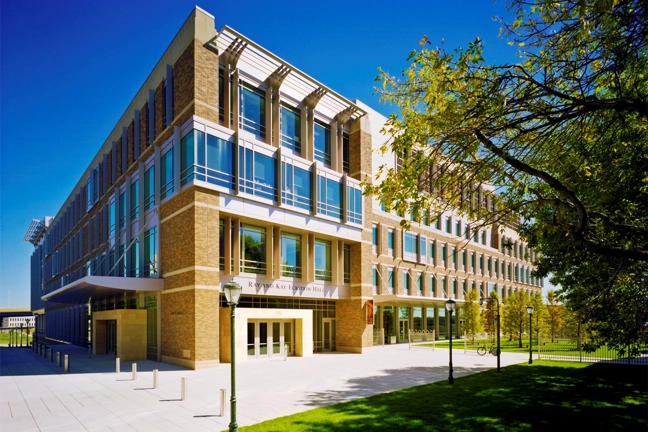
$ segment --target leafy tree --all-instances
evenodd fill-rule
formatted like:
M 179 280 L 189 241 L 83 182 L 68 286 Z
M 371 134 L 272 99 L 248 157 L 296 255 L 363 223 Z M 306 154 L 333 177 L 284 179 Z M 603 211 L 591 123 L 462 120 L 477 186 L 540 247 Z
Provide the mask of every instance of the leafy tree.
M 377 176 L 387 175 L 379 184 L 366 180 L 367 191 L 379 197 L 389 209 L 411 209 L 416 219 L 429 210 L 433 215 L 450 207 L 484 226 L 519 225 L 521 235 L 540 253 L 535 261 L 537 277 L 552 274 L 552 282 L 561 285 L 561 298 L 601 340 L 619 348 L 648 334 L 648 9 L 644 0 L 508 0 L 508 9 L 516 17 L 509 22 L 502 20 L 501 34 L 518 53 L 517 63 L 491 64 L 484 59 L 484 46 L 479 37 L 464 49 L 432 48 L 424 37 L 418 49 L 410 54 L 411 66 L 398 78 L 381 71 L 381 100 L 396 105 L 398 113 L 390 116 L 384 130 L 392 137 L 383 149 L 404 157 L 398 170 L 382 168 Z
M 522 346 L 522 335 L 527 330 L 529 317 L 528 319 L 527 307 L 531 302 L 525 292 L 518 291 L 513 293 L 505 299 L 504 312 L 504 332 L 510 336 L 510 340 L 514 338 L 514 337 L 518 339 L 520 349 Z
M 563 313 L 564 305 L 558 303 L 558 297 L 553 289 L 547 292 L 547 316 L 546 320 L 549 332 L 551 338 L 551 342 L 554 342 L 559 330 L 564 325 Z
M 485 331 L 489 334 L 489 338 L 493 341 L 496 337 L 497 327 L 496 320 L 498 313 L 497 306 L 499 297 L 496 291 L 491 291 L 487 300 L 486 301 L 486 307 L 484 311 L 483 318 L 483 326 Z M 501 304 L 500 306 L 500 320 L 501 318 Z M 500 322 L 500 327 L 502 325 Z
M 476 290 L 470 290 L 467 295 L 465 302 L 462 309 L 462 316 L 464 320 L 464 329 L 466 332 L 467 336 L 472 338 L 472 343 L 475 344 L 475 335 L 484 331 L 483 323 L 481 317 L 481 308 L 477 301 L 478 299 L 478 294 Z

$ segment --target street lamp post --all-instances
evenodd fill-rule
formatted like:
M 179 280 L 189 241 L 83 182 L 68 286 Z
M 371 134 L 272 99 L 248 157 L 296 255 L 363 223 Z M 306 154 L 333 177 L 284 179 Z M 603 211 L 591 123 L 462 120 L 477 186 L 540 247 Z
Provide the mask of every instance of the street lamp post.
M 450 323 L 449 340 L 449 369 L 448 384 L 454 384 L 453 372 L 452 353 L 452 322 L 453 312 L 455 311 L 456 305 L 455 301 L 451 299 L 448 299 L 445 304 L 446 309 L 450 315 L 449 325 Z
M 497 359 L 497 373 L 501 372 L 500 361 L 501 350 L 500 343 L 500 304 L 498 298 L 493 298 L 497 303 L 496 327 L 497 347 L 496 349 L 497 351 L 496 355 Z M 479 304 L 483 306 L 484 300 L 490 300 L 487 298 L 480 298 Z
M 231 350 L 231 420 L 229 426 L 229 432 L 238 432 L 238 425 L 236 419 L 236 406 L 235 383 L 235 309 L 240 297 L 242 290 L 241 285 L 232 280 L 231 282 L 227 283 L 223 286 L 227 302 L 230 307 L 230 328 Z
M 534 311 L 534 307 L 532 306 L 527 306 L 527 312 L 529 315 L 530 328 L 529 331 L 530 338 L 529 345 L 529 362 L 527 363 L 531 364 L 533 363 L 532 356 L 532 316 Z

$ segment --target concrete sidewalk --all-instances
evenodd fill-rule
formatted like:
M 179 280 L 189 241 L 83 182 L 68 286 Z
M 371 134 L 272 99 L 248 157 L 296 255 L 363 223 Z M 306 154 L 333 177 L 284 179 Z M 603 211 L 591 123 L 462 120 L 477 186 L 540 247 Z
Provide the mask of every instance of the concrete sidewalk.
M 227 429 L 229 422 L 230 364 L 221 364 L 218 368 L 196 371 L 151 361 L 137 361 L 137 380 L 132 381 L 131 362 L 122 362 L 120 374 L 115 373 L 115 358 L 104 354 L 89 359 L 87 350 L 76 346 L 58 345 L 54 349 L 69 354 L 71 371 L 67 374 L 59 367 L 26 348 L 0 348 L 0 426 L 1 432 L 48 431 L 210 431 Z M 306 358 L 290 357 L 286 360 L 255 360 L 237 365 L 237 419 L 240 427 L 322 406 L 446 379 L 448 374 L 448 349 L 408 348 L 408 344 L 374 347 L 373 352 L 364 355 L 340 353 L 317 354 Z M 474 352 L 463 353 L 463 348 L 453 350 L 455 378 L 496 367 L 496 358 L 491 356 L 480 357 Z M 526 361 L 529 357 L 522 354 L 502 353 L 502 366 Z M 225 416 L 220 418 L 220 388 L 227 389 Z M 187 398 L 183 401 L 179 400 L 182 377 L 187 378 Z M 159 369 L 157 389 L 152 389 L 152 369 Z

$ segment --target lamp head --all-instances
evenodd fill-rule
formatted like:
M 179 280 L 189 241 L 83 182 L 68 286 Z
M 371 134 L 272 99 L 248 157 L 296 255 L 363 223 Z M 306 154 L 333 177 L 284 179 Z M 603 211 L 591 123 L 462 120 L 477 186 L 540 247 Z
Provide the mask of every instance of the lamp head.
M 534 310 L 534 307 L 532 306 L 527 306 L 527 313 L 529 314 L 533 314 Z
M 480 298 L 479 300 L 479 304 L 480 306 L 484 304 L 484 298 Z
M 456 307 L 456 303 L 454 300 L 450 299 L 446 301 L 445 306 L 447 311 L 452 312 L 454 311 Z
M 233 280 L 224 285 L 223 288 L 228 304 L 232 304 L 236 305 L 238 302 L 242 292 L 242 286 Z

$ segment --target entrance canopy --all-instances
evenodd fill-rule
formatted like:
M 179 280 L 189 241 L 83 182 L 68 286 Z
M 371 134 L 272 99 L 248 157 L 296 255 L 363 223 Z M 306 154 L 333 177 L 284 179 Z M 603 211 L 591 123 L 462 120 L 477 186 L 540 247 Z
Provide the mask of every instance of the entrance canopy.
M 414 304 L 441 307 L 445 307 L 445 303 L 448 299 L 446 298 L 432 297 L 386 294 L 382 294 L 380 295 L 374 295 L 373 298 L 376 305 L 382 304 L 387 305 L 416 305 Z M 458 304 L 464 303 L 464 301 L 455 299 Z
M 72 304 L 82 304 L 87 303 L 90 297 L 109 295 L 119 296 L 129 292 L 140 291 L 153 292 L 162 291 L 164 286 L 164 280 L 160 278 L 143 278 L 121 277 L 99 276 L 86 276 L 41 297 L 42 301 L 47 301 Z

